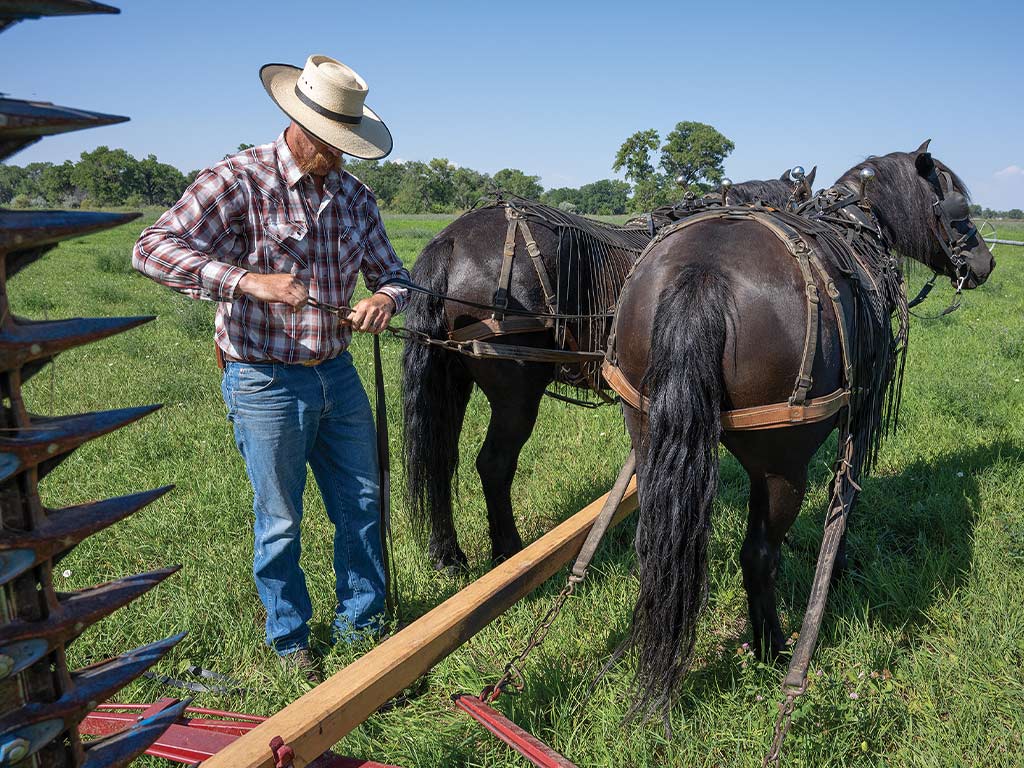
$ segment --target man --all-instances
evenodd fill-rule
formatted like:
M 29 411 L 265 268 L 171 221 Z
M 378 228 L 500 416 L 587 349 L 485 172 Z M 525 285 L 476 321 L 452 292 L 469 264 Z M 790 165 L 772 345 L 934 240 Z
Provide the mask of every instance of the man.
M 310 56 L 304 69 L 272 63 L 260 69 L 264 88 L 292 121 L 275 142 L 241 152 L 200 173 L 178 203 L 141 234 L 133 253 L 133 267 L 154 280 L 192 297 L 217 301 L 216 343 L 225 362 L 222 392 L 253 490 L 255 521 L 254 573 L 258 594 L 266 610 L 266 641 L 280 656 L 284 667 L 298 669 L 315 682 L 319 675 L 309 649 L 310 598 L 299 562 L 302 497 L 309 462 L 335 530 L 334 555 L 337 606 L 333 632 L 336 641 L 379 630 L 384 608 L 384 576 L 380 544 L 377 463 L 374 426 L 367 397 L 347 351 L 352 330 L 379 334 L 407 301 L 408 290 L 384 283 L 397 277 L 409 279 L 386 236 L 373 194 L 342 167 L 342 152 L 366 159 L 384 158 L 393 146 L 386 125 L 364 103 L 367 85 L 351 68 L 325 56 Z M 348 306 L 360 270 L 374 295 L 357 303 L 346 323 L 317 305 Z

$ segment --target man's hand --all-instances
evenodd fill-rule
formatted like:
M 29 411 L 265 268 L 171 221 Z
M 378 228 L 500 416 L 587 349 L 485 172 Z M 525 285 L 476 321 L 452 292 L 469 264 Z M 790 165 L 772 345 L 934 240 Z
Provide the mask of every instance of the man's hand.
M 362 300 L 356 304 L 348 318 L 354 330 L 361 332 L 366 332 L 377 334 L 381 333 L 387 326 L 396 308 L 394 301 L 384 293 L 377 293 L 372 296 Z
M 285 273 L 263 274 L 249 272 L 237 283 L 236 291 L 258 300 L 271 303 L 284 303 L 297 310 L 307 303 L 309 296 L 306 286 L 293 275 Z

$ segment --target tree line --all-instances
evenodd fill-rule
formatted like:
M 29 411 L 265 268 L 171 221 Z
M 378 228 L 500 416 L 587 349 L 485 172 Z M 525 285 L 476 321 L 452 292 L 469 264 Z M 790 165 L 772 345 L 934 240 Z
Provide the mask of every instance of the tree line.
M 490 174 L 455 164 L 446 158 L 407 162 L 347 159 L 346 168 L 373 189 L 382 210 L 397 213 L 454 213 L 468 209 L 487 194 L 498 191 L 538 200 L 566 211 L 592 215 L 611 215 L 647 211 L 674 201 L 686 190 L 700 194 L 718 186 L 723 176 L 724 161 L 734 148 L 734 143 L 710 125 L 683 120 L 662 138 L 656 129 L 638 131 L 623 141 L 610 166 L 627 180 L 603 179 L 577 187 L 543 188 L 540 177 L 512 167 Z M 37 207 L 77 208 L 171 206 L 194 179 L 199 171 L 183 172 L 151 155 L 139 160 L 125 150 L 101 146 L 63 163 L 37 162 L 22 166 L 0 164 L 0 205 L 18 208 Z M 971 208 L 973 216 L 1024 219 L 1022 210 L 998 211 L 976 205 Z M 238 152 L 253 146 L 241 143 Z
M 152 153 L 140 161 L 125 150 L 102 146 L 82 154 L 77 162 L 67 161 L 63 163 L 37 162 L 23 166 L 0 164 L 0 204 L 20 208 L 49 206 L 63 208 L 89 208 L 119 206 L 172 205 L 179 197 L 197 173 L 184 174 L 172 165 L 159 162 Z

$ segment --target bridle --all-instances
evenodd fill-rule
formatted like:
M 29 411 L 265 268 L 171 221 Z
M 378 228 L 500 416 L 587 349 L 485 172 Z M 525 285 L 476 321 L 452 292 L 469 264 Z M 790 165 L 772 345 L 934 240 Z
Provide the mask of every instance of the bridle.
M 964 195 L 955 189 L 951 175 L 948 171 L 935 168 L 927 179 L 936 195 L 932 203 L 933 218 L 929 223 L 929 227 L 955 271 L 956 288 L 952 303 L 938 315 L 922 318 L 934 319 L 947 315 L 959 308 L 961 295 L 971 271 L 965 253 L 969 250 L 968 245 L 973 239 L 981 237 L 971 221 L 968 204 Z M 939 274 L 935 272 L 922 288 L 918 295 L 908 303 L 908 308 L 913 308 L 924 301 L 933 288 Z M 956 224 L 967 221 L 967 231 L 962 233 Z

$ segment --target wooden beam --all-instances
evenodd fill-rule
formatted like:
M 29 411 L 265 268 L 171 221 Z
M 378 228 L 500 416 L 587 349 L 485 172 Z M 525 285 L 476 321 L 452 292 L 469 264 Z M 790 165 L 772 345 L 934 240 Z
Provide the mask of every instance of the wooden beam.
M 520 599 L 529 594 L 576 556 L 605 500 L 606 494 L 458 593 L 339 672 L 204 762 L 202 768 L 275 768 L 269 744 L 278 735 L 295 751 L 295 768 L 307 766 L 375 712 L 383 704 L 402 691 Z M 637 508 L 635 477 L 613 519 L 613 526 Z

